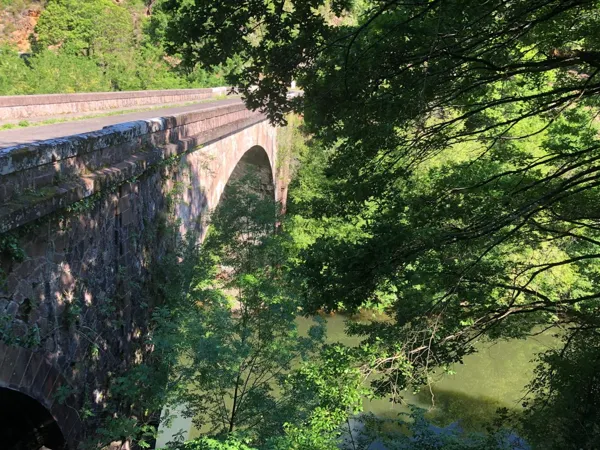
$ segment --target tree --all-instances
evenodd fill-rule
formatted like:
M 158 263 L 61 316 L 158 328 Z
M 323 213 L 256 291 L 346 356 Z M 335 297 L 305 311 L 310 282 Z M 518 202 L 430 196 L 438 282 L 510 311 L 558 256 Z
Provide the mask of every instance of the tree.
M 598 427 L 598 418 L 600 402 L 599 382 L 598 378 L 600 362 L 599 337 L 597 331 L 583 328 L 573 330 L 563 337 L 564 347 L 550 350 L 540 356 L 536 376 L 530 386 L 526 414 L 523 422 L 526 434 L 543 449 L 595 449 L 600 443 L 600 431 Z M 550 429 L 554 431 L 550 433 L 542 431 Z
M 64 53 L 94 57 L 102 61 L 111 56 L 131 52 L 133 41 L 133 21 L 127 9 L 114 3 L 110 0 L 94 0 L 82 2 L 75 0 L 50 0 L 43 11 L 36 25 L 35 32 L 33 39 L 34 48 L 43 49 L 51 47 L 58 48 Z
M 291 108 L 304 113 L 307 126 L 326 151 L 325 189 L 304 206 L 303 214 L 335 224 L 342 234 L 318 229 L 296 273 L 303 277 L 307 312 L 320 308 L 356 310 L 368 303 L 385 305 L 392 321 L 351 327 L 352 332 L 366 337 L 365 370 L 376 370 L 381 376 L 374 381 L 378 392 L 396 397 L 403 386 L 427 382 L 429 369 L 462 360 L 477 339 L 523 337 L 542 328 L 559 327 L 596 329 L 600 294 L 597 289 L 599 272 L 598 171 L 599 143 L 597 134 L 600 7 L 596 0 L 438 1 L 331 1 L 331 9 L 337 16 L 355 12 L 356 22 L 336 23 L 317 11 L 327 2 L 263 1 L 216 5 L 207 1 L 183 2 L 172 0 L 165 5 L 172 17 L 169 33 L 172 48 L 180 51 L 188 65 L 203 60 L 216 63 L 233 54 L 241 54 L 248 63 L 230 79 L 240 86 L 249 106 L 265 110 L 278 123 Z M 303 98 L 287 99 L 287 85 L 295 78 L 304 90 Z
M 299 425 L 310 419 L 315 409 L 323 406 L 324 399 L 319 397 L 322 386 L 314 379 L 317 367 L 308 365 L 318 359 L 325 332 L 323 321 L 316 321 L 306 336 L 298 335 L 295 321 L 298 311 L 298 300 L 285 280 L 285 234 L 276 234 L 277 212 L 274 200 L 258 189 L 260 181 L 250 176 L 251 182 L 245 176 L 241 182 L 230 181 L 219 206 L 211 218 L 211 230 L 202 250 L 202 267 L 213 269 L 200 271 L 201 277 L 194 279 L 192 297 L 195 308 L 190 308 L 184 325 L 186 341 L 180 364 L 175 373 L 179 374 L 181 388 L 175 398 L 186 407 L 197 428 L 216 435 L 240 432 L 253 442 L 262 445 L 268 440 L 283 436 L 287 424 Z M 354 389 L 358 392 L 361 377 L 355 373 L 358 384 L 342 386 L 339 379 L 330 378 L 327 387 L 338 401 L 338 389 Z M 342 411 L 335 418 L 335 432 L 348 413 L 348 400 L 334 405 Z M 361 401 L 358 393 L 351 400 L 351 405 Z

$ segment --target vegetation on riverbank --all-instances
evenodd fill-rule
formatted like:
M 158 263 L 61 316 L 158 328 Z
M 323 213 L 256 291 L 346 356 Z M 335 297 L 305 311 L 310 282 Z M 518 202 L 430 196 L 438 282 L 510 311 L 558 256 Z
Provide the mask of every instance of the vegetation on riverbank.
M 293 274 L 302 286 L 304 312 L 352 310 L 376 304 L 394 319 L 386 323 L 352 324 L 348 331 L 365 339 L 356 360 L 365 373 L 374 373 L 374 394 L 400 400 L 403 390 L 428 383 L 432 369 L 442 370 L 476 351 L 476 341 L 523 338 L 548 328 L 564 339 L 562 348 L 544 353 L 525 401 L 526 413 L 516 421 L 534 442 L 540 438 L 543 420 L 556 424 L 538 448 L 597 448 L 600 436 L 595 426 L 599 401 L 595 368 L 600 350 L 598 331 L 600 242 L 597 206 L 599 201 L 598 130 L 600 4 L 596 1 L 389 1 L 372 0 L 226 4 L 170 1 L 164 5 L 172 19 L 167 28 L 168 48 L 181 53 L 184 65 L 220 63 L 227 55 L 241 55 L 246 64 L 230 78 L 241 90 L 250 106 L 263 108 L 274 122 L 284 122 L 288 111 L 302 112 L 315 143 L 306 159 L 314 189 L 299 205 L 291 205 L 309 230 Z M 294 79 L 305 90 L 302 98 L 288 99 L 287 86 Z M 331 20 L 320 8 L 340 18 L 354 15 L 355 21 Z

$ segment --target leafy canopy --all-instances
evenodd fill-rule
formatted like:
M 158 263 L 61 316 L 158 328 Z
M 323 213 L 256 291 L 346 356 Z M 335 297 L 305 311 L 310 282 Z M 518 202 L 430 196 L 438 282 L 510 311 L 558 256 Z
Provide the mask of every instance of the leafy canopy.
M 428 382 L 430 369 L 461 360 L 476 340 L 526 336 L 543 328 L 559 327 L 565 335 L 598 328 L 599 220 L 599 143 L 597 125 L 600 61 L 600 5 L 596 0 L 390 1 L 255 1 L 221 4 L 200 0 L 192 2 L 171 0 L 164 5 L 171 16 L 168 47 L 179 51 L 188 65 L 204 60 L 214 64 L 237 53 L 247 62 L 230 80 L 240 86 L 249 106 L 265 110 L 273 121 L 281 122 L 289 109 L 301 112 L 320 149 L 319 182 L 290 208 L 300 214 L 310 236 L 303 237 L 306 248 L 295 272 L 303 286 L 306 309 L 355 310 L 369 304 L 386 308 L 390 321 L 350 327 L 351 332 L 365 337 L 364 369 L 380 373 L 374 383 L 379 393 L 397 397 L 404 386 Z M 304 96 L 290 100 L 286 93 L 292 78 L 304 89 Z

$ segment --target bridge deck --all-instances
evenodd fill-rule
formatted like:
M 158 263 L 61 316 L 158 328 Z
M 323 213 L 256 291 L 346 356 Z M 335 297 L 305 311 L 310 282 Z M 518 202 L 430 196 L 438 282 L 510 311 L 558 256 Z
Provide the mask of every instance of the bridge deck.
M 64 137 L 89 132 L 100 130 L 104 127 L 132 121 L 149 119 L 168 116 L 210 108 L 216 105 L 227 105 L 241 103 L 241 99 L 226 99 L 183 106 L 160 109 L 154 109 L 146 111 L 85 119 L 39 126 L 34 126 L 0 131 L 0 149 L 22 144 L 33 143 L 39 141 Z

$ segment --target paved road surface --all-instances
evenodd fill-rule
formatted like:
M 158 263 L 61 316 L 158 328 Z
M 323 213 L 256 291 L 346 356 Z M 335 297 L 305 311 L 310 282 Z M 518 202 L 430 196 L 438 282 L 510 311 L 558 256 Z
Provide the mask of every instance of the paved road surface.
M 160 109 L 155 109 L 147 111 L 89 119 L 85 119 L 53 124 L 38 126 L 33 126 L 8 130 L 0 131 L 0 149 L 21 144 L 31 143 L 44 140 L 69 136 L 99 130 L 107 126 L 133 121 L 167 116 L 187 112 L 210 108 L 216 105 L 226 105 L 240 103 L 241 99 L 227 99 L 210 102 L 206 102 L 184 106 Z

